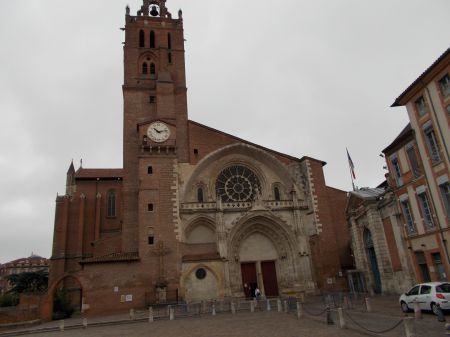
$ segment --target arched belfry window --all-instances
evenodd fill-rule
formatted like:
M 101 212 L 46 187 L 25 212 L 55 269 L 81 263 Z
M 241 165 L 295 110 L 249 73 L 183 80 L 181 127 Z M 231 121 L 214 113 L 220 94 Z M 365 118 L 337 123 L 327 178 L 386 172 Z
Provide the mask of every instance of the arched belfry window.
M 116 192 L 113 190 L 112 190 L 108 192 L 107 197 L 107 217 L 115 217 L 116 215 Z
M 172 44 L 171 33 L 168 33 L 168 49 L 172 49 Z
M 143 30 L 140 30 L 139 35 L 139 47 L 145 47 L 145 34 Z
M 274 189 L 274 198 L 276 201 L 280 201 L 281 200 L 280 195 L 279 187 L 275 186 Z
M 144 75 L 148 74 L 148 66 L 147 62 L 144 62 L 142 65 L 142 74 Z
M 219 175 L 216 182 L 216 192 L 223 202 L 241 202 L 254 200 L 261 190 L 261 186 L 258 178 L 255 173 L 245 166 L 237 165 L 226 167 Z
M 151 31 L 150 34 L 150 48 L 155 48 L 155 35 L 154 31 Z
M 203 188 L 199 187 L 197 190 L 197 200 L 199 203 L 203 203 L 204 201 L 204 197 Z
M 152 78 L 154 78 L 156 74 L 156 67 L 154 63 L 151 63 L 150 66 L 150 74 Z

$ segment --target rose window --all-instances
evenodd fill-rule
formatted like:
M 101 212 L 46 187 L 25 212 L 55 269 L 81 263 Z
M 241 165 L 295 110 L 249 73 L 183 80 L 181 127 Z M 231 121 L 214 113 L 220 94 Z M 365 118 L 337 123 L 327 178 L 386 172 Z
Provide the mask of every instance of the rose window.
M 231 166 L 223 170 L 219 175 L 216 182 L 216 192 L 223 202 L 233 202 L 254 200 L 256 195 L 261 190 L 259 180 L 253 172 L 244 166 L 234 165 L 236 166 Z

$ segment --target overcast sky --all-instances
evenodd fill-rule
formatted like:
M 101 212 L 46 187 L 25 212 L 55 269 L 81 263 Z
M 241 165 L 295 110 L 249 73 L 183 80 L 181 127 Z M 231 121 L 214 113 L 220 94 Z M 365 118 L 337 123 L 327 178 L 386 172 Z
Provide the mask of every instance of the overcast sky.
M 325 172 L 328 185 L 346 190 L 352 189 L 345 149 L 349 149 L 355 165 L 358 186 L 376 186 L 384 180 L 383 159 L 378 156 L 408 122 L 405 108 L 390 108 L 391 103 L 427 67 L 448 48 L 450 40 L 450 0 L 390 0 L 372 1 L 350 0 L 246 0 L 167 0 L 168 9 L 176 16 L 179 8 L 183 8 L 185 32 L 189 112 L 190 119 L 296 157 L 309 156 L 328 162 Z M 55 0 L 2 0 L 0 14 L 0 188 L 0 264 L 33 253 L 50 257 L 56 192 L 64 193 L 66 171 L 73 157 L 77 168 L 82 157 L 84 167 L 122 167 L 122 133 L 123 31 L 126 1 L 88 0 L 67 1 Z M 142 0 L 129 0 L 132 14 L 136 13 Z

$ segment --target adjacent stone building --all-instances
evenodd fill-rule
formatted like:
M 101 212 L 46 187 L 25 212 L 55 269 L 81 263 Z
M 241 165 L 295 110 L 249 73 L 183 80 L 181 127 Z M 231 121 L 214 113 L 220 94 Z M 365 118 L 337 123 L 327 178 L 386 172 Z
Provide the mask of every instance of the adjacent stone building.
M 352 237 L 352 245 L 357 269 L 349 274 L 351 288 L 382 293 L 401 293 L 407 290 L 414 282 L 449 281 L 449 245 L 450 189 L 449 185 L 450 101 L 450 48 L 398 97 L 392 106 L 406 106 L 410 121 L 393 142 L 383 150 L 388 167 L 387 181 L 378 188 L 361 189 L 350 193 L 347 209 L 347 216 Z
M 395 196 L 390 188 L 385 183 L 376 188 L 363 188 L 349 193 L 347 212 L 352 241 L 352 246 L 357 270 L 349 274 L 351 291 L 367 291 L 371 293 L 394 294 L 401 293 L 412 285 L 414 280 L 411 270 L 408 253 L 403 234 L 403 227 Z
M 95 313 L 141 307 L 155 302 L 166 303 L 182 299 L 187 301 L 231 297 L 252 297 L 257 285 L 265 296 L 294 295 L 303 292 L 332 291 L 346 288 L 345 270 L 353 268 L 350 252 L 350 241 L 345 216 L 346 193 L 326 185 L 323 170 L 325 162 L 309 157 L 297 158 L 265 148 L 188 119 L 184 53 L 183 19 L 181 10 L 175 20 L 166 7 L 165 0 L 144 0 L 141 8 L 134 17 L 127 6 L 125 18 L 124 73 L 123 97 L 124 101 L 123 168 L 111 169 L 68 168 L 66 194 L 57 198 L 50 278 L 50 295 L 60 286 L 70 290 L 72 302 L 88 313 Z

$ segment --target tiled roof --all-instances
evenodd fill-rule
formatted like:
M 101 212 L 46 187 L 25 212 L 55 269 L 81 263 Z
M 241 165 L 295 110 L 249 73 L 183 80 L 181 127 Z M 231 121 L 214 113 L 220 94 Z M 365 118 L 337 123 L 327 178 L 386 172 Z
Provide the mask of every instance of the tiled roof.
M 362 188 L 355 191 L 351 191 L 350 194 L 352 194 L 360 198 L 365 199 L 374 199 L 378 197 L 384 193 L 386 189 L 382 188 Z
M 123 169 L 93 169 L 79 168 L 76 173 L 75 176 L 76 179 L 86 179 L 107 178 L 122 178 L 123 176 Z
M 137 261 L 141 258 L 139 258 L 139 253 L 137 252 L 132 252 L 130 253 L 114 253 L 102 256 L 94 257 L 85 259 L 80 262 L 82 264 L 105 263 L 118 262 L 122 262 Z
M 388 152 L 396 146 L 397 144 L 406 139 L 413 133 L 413 130 L 410 123 L 407 124 L 407 125 L 394 140 L 391 144 L 381 151 L 384 153 Z
M 435 67 L 448 57 L 450 54 L 450 48 L 448 48 L 444 53 L 417 78 L 395 101 L 391 106 L 392 107 L 401 106 L 405 105 L 405 103 L 404 99 L 416 86 L 417 85 L 424 81 L 425 77 L 433 71 Z M 448 59 L 446 62 L 448 66 Z M 445 62 L 444 65 L 446 66 Z
M 214 253 L 198 254 L 187 255 L 185 255 L 182 257 L 182 261 L 185 262 L 203 261 L 220 260 L 221 258 L 218 252 Z

